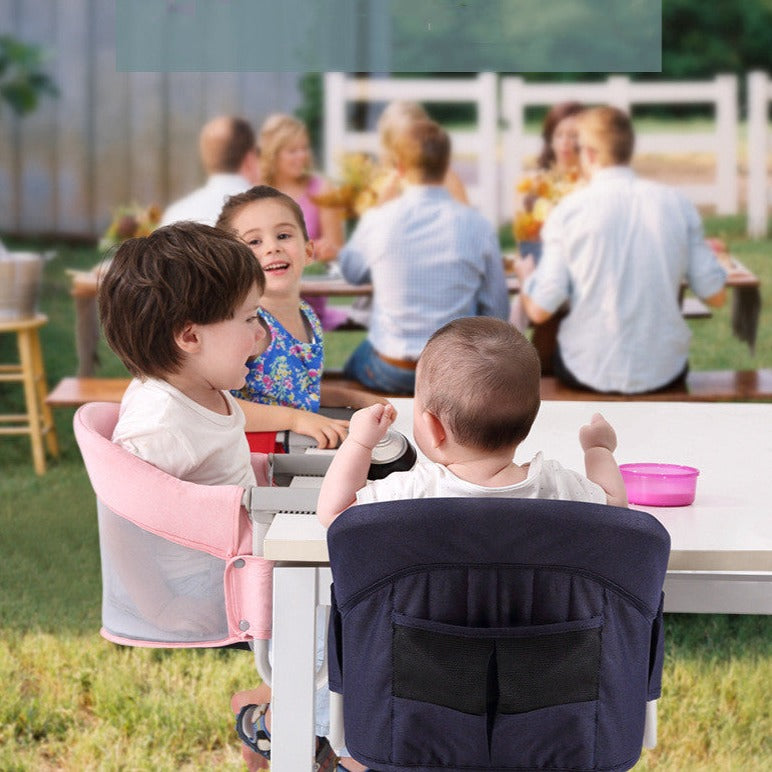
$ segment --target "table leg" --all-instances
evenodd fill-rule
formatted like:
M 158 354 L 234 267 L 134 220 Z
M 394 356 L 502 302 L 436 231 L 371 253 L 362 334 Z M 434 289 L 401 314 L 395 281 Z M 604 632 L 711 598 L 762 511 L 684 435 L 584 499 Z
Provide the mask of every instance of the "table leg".
M 277 566 L 274 570 L 272 719 L 271 772 L 300 772 L 313 769 L 315 752 L 314 711 L 315 631 L 315 612 L 317 597 L 317 568 L 309 566 Z
M 98 360 L 99 326 L 97 314 L 96 296 L 79 295 L 74 296 L 76 315 L 76 345 L 78 360 L 78 377 L 90 377 L 94 375 L 95 367 Z

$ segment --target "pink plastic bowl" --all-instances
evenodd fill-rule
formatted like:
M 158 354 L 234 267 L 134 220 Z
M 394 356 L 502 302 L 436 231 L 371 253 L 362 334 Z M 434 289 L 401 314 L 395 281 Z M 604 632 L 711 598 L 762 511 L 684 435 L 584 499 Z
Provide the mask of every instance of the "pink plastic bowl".
M 629 502 L 634 504 L 669 507 L 690 505 L 694 500 L 699 470 L 693 467 L 670 464 L 650 463 L 634 463 L 619 465 L 625 485 Z

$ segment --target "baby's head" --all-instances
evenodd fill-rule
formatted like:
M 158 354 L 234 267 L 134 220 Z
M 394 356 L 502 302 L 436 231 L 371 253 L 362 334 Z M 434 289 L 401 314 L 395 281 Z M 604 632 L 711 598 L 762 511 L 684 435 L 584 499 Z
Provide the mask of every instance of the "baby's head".
M 186 356 L 176 342 L 176 337 L 188 324 L 207 325 L 231 319 L 255 287 L 259 296 L 263 293 L 264 279 L 262 269 L 247 246 L 231 234 L 209 226 L 190 222 L 183 222 L 158 229 L 146 237 L 129 239 L 120 246 L 100 282 L 98 295 L 100 318 L 107 342 L 132 374 L 140 378 L 162 378 L 180 371 Z
M 445 325 L 432 335 L 421 354 L 416 375 L 415 400 L 415 415 L 417 419 L 423 411 L 428 411 L 438 418 L 460 446 L 491 452 L 515 447 L 528 435 L 540 405 L 540 364 L 536 350 L 526 338 L 507 322 L 489 317 L 468 317 L 455 320 Z

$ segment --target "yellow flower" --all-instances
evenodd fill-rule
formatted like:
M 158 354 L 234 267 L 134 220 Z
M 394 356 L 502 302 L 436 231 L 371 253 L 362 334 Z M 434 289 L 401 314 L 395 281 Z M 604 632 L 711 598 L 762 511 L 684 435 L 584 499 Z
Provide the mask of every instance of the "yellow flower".
M 374 185 L 378 172 L 376 165 L 370 157 L 363 153 L 346 153 L 340 157 L 341 180 L 338 185 L 325 192 L 313 197 L 313 201 L 323 207 L 339 208 L 343 210 L 344 218 L 351 219 L 359 216 L 368 208 L 374 205 L 377 201 L 377 195 Z
M 568 193 L 576 189 L 579 183 L 579 174 L 575 171 L 562 175 L 547 171 L 538 171 L 522 178 L 516 185 L 516 191 L 522 195 L 522 209 L 515 213 L 513 221 L 513 232 L 517 242 L 539 240 L 542 225 L 556 204 Z
M 161 209 L 155 204 L 145 207 L 133 203 L 128 205 L 121 205 L 115 208 L 112 220 L 99 242 L 99 249 L 105 250 L 119 245 L 128 238 L 147 236 L 158 226 L 161 216 Z

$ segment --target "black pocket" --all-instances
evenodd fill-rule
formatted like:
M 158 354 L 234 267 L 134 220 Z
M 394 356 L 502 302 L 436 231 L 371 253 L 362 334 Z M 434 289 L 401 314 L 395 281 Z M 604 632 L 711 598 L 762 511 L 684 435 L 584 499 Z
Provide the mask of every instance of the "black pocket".
M 465 627 L 418 619 L 395 613 L 392 618 L 394 723 L 392 758 L 436 765 L 446 769 L 488 764 L 498 766 L 523 765 L 535 769 L 561 768 L 577 763 L 591 766 L 596 742 L 596 709 L 599 686 L 602 616 L 562 623 L 501 628 Z M 457 728 L 465 739 L 464 747 L 449 746 L 446 731 L 435 737 L 437 726 Z
M 475 715 L 491 712 L 505 714 L 521 713 L 548 706 L 596 700 L 598 691 L 602 617 L 562 623 L 504 628 L 465 627 L 422 620 L 395 613 L 393 620 L 393 695 L 431 703 Z

